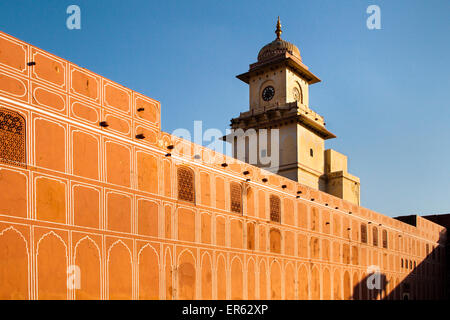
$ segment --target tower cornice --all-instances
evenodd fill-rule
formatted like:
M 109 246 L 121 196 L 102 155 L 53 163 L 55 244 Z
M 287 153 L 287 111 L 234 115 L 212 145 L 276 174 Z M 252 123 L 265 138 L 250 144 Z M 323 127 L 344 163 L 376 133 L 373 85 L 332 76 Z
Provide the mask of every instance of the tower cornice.
M 314 114 L 313 111 L 308 109 L 311 113 L 302 113 L 297 102 L 289 103 L 283 106 L 275 106 L 267 108 L 263 108 L 241 113 L 239 117 L 233 118 L 231 121 L 231 127 L 234 129 L 241 129 L 246 130 L 251 128 L 255 129 L 270 128 L 274 128 L 289 123 L 296 123 L 301 125 L 326 140 L 329 139 L 336 138 L 336 136 L 328 130 L 326 129 L 322 119 L 317 118 Z
M 308 70 L 308 67 L 302 63 L 300 59 L 289 53 L 285 52 L 286 53 L 281 54 L 269 59 L 251 64 L 248 72 L 235 76 L 245 83 L 249 84 L 250 78 L 254 75 L 261 71 L 271 67 L 275 65 L 281 65 L 289 67 L 309 84 L 317 83 L 321 81 L 318 77 Z

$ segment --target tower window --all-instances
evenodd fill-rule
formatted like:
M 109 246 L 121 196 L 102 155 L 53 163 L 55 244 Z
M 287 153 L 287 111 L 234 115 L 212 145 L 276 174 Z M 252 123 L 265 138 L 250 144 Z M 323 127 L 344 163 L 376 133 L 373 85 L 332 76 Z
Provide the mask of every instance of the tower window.
M 314 149 L 310 148 L 310 156 L 313 157 L 314 155 L 313 150 Z
M 186 167 L 179 167 L 177 171 L 178 187 L 178 199 L 194 203 L 195 201 L 195 193 L 194 174 L 192 170 Z
M 0 162 L 9 165 L 13 165 L 22 167 L 26 167 L 26 145 L 25 124 L 25 120 L 19 113 L 6 109 L 0 108 Z
M 230 185 L 230 189 L 231 207 L 231 211 L 237 213 L 241 213 L 242 211 L 242 190 L 241 185 L 233 181 Z
M 281 222 L 280 215 L 281 208 L 281 203 L 280 198 L 274 195 L 271 195 L 270 198 L 270 220 L 276 222 L 280 223 Z

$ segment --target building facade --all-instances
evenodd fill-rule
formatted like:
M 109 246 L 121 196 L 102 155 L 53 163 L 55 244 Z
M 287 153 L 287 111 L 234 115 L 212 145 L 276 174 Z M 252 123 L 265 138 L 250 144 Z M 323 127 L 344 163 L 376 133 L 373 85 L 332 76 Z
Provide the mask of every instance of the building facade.
M 380 214 L 307 185 L 217 153 L 161 131 L 160 103 L 4 33 L 0 32 L 0 299 L 404 299 L 436 299 L 444 297 L 446 228 L 418 216 L 415 226 Z M 370 290 L 366 280 L 372 280 L 374 269 L 381 280 L 380 285 Z

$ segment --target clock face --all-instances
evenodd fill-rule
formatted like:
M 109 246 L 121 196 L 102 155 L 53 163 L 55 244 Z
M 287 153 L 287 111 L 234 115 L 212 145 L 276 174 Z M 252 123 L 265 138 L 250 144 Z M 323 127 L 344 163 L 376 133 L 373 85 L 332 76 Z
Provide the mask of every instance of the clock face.
M 268 86 L 263 90 L 262 95 L 262 97 L 264 101 L 269 101 L 274 97 L 275 91 L 275 90 L 273 86 Z

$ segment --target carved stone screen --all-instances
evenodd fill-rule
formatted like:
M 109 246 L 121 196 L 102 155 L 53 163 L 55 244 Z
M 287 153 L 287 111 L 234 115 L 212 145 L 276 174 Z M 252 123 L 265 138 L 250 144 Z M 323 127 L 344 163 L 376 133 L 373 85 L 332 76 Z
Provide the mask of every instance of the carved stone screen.
M 378 246 L 378 231 L 377 227 L 373 227 L 373 246 Z
M 10 165 L 14 165 L 24 167 L 26 166 L 26 155 L 25 132 L 25 119 L 17 113 L 0 107 L 0 162 Z
M 241 186 L 237 183 L 231 183 L 230 186 L 231 207 L 231 212 L 241 213 L 242 203 L 242 191 Z
M 195 201 L 194 178 L 194 176 L 193 171 L 187 168 L 181 167 L 177 169 L 178 187 L 178 199 L 194 203 Z
M 367 226 L 364 224 L 362 224 L 361 227 L 361 242 L 363 243 L 367 243 Z
M 272 195 L 270 197 L 270 220 L 276 222 L 281 222 L 280 219 L 280 210 L 281 212 L 280 203 L 280 198 L 276 196 Z

